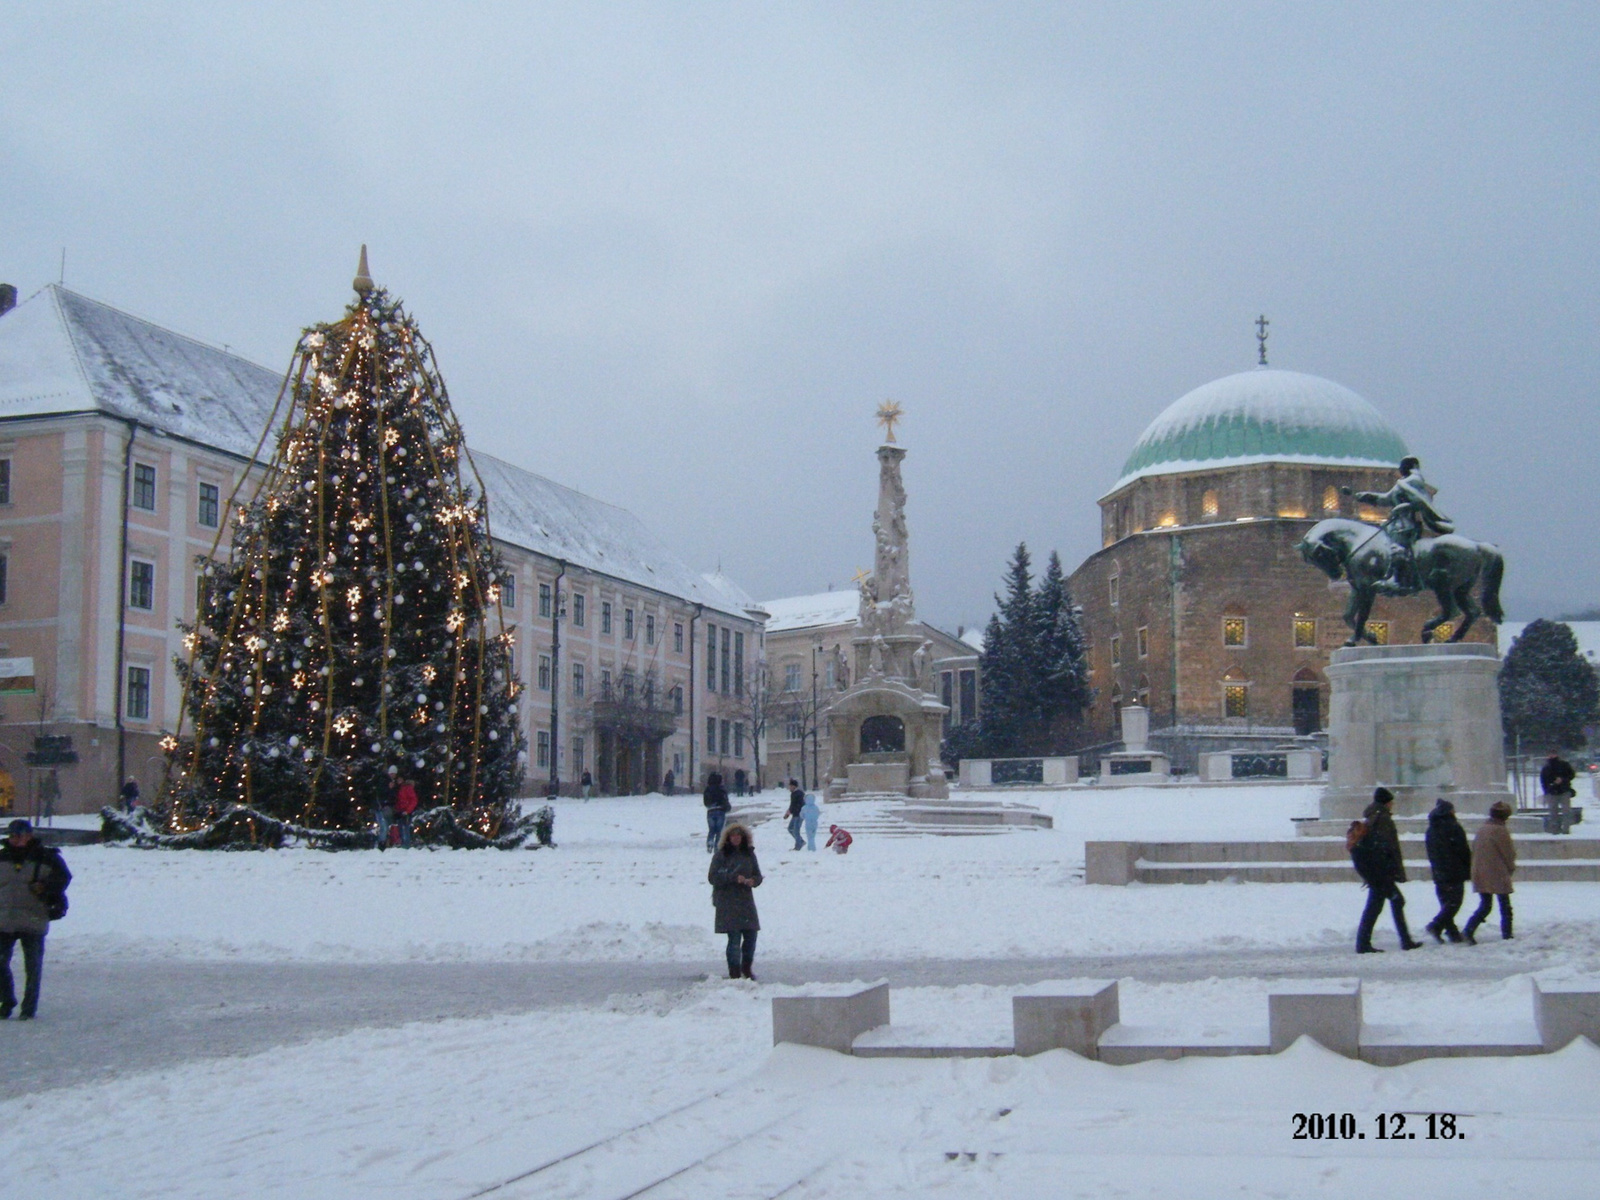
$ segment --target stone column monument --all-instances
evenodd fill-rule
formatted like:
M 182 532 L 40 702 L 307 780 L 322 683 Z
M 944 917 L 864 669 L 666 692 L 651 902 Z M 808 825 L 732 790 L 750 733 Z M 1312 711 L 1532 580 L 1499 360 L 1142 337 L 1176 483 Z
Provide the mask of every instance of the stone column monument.
M 884 404 L 877 413 L 888 434 L 876 453 L 880 466 L 879 501 L 874 519 L 875 553 L 873 573 L 861 580 L 857 628 L 852 640 L 852 683 L 824 713 L 830 756 L 825 772 L 825 790 L 829 800 L 871 794 L 947 798 L 948 784 L 939 758 L 944 714 L 949 711 L 930 690 L 931 649 L 916 622 L 909 568 L 909 544 L 901 466 L 907 450 L 894 442 L 894 424 L 902 412 L 896 404 Z

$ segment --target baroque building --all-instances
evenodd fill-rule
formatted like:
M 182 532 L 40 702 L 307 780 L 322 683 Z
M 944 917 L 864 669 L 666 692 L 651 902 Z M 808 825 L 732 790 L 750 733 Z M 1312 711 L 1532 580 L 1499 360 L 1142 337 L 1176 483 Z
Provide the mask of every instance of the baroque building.
M 1073 571 L 1069 587 L 1082 612 L 1096 698 L 1086 720 L 1090 748 L 1120 741 L 1120 708 L 1137 702 L 1150 711 L 1151 739 L 1182 769 L 1192 770 L 1200 751 L 1267 744 L 1318 733 L 1327 721 L 1328 657 L 1350 634 L 1343 617 L 1350 590 L 1305 563 L 1295 545 L 1317 520 L 1338 515 L 1380 523 L 1388 514 L 1359 504 L 1341 490 L 1384 491 L 1394 483 L 1407 444 L 1370 403 L 1346 387 L 1316 376 L 1262 366 L 1208 383 L 1175 401 L 1148 426 L 1129 454 L 1119 478 L 1100 499 L 1102 547 Z M 1382 642 L 1419 642 L 1422 623 L 1438 611 L 1431 595 L 1381 599 L 1369 627 Z M 1474 627 L 1469 640 L 1493 640 L 1492 624 Z
M 15 289 L 0 284 L 0 807 L 34 812 L 48 796 L 59 813 L 91 811 L 114 800 L 121 779 L 131 776 L 153 797 L 165 767 L 158 739 L 176 724 L 181 696 L 172 660 L 184 652 L 178 622 L 194 619 L 198 556 L 230 546 L 230 497 L 252 493 L 271 443 L 282 374 L 52 284 L 18 306 Z M 750 686 L 759 656 L 763 615 L 729 580 L 690 569 L 635 515 L 488 455 L 472 453 L 488 498 L 491 532 L 509 570 L 502 597 L 508 625 L 516 627 L 516 667 L 526 687 L 520 708 L 529 747 L 525 791 L 573 790 L 587 769 L 600 793 L 643 793 L 659 787 L 670 769 L 678 786 L 697 786 L 708 770 L 754 770 L 756 747 L 749 722 Z

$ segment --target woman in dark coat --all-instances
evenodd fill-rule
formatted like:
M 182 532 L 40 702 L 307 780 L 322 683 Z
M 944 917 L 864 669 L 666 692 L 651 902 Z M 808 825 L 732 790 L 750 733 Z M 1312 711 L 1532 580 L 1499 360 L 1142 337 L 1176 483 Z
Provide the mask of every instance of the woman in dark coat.
M 1465 886 L 1471 875 L 1472 855 L 1465 832 L 1457 817 L 1452 802 L 1440 798 L 1430 814 L 1425 843 L 1436 893 L 1440 904 L 1439 912 L 1425 927 L 1435 940 L 1442 942 L 1447 935 L 1451 942 L 1459 942 L 1463 939 L 1455 920 L 1464 900 Z
M 753 891 L 763 880 L 749 830 L 742 824 L 735 822 L 726 827 L 710 865 L 708 881 L 712 886 L 712 900 L 715 910 L 714 932 L 728 935 L 726 955 L 730 978 L 755 980 L 752 972 L 759 922 Z

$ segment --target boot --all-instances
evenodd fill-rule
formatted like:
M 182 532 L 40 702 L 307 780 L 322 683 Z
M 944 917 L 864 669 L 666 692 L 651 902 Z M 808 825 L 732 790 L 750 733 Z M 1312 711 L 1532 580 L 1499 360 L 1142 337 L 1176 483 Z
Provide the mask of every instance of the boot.
M 742 972 L 738 967 L 730 966 L 729 969 L 729 978 L 736 980 L 742 978 Z
M 1356 953 L 1360 954 L 1377 953 L 1382 953 L 1383 951 L 1369 944 L 1356 946 Z
M 1425 926 L 1426 932 L 1433 936 L 1436 942 L 1442 944 L 1444 939 L 1440 929 L 1435 923 L 1431 922 Z
M 757 982 L 755 977 L 752 972 L 752 968 L 753 964 L 749 963 L 745 963 L 742 967 L 741 972 L 743 978 L 752 982 Z

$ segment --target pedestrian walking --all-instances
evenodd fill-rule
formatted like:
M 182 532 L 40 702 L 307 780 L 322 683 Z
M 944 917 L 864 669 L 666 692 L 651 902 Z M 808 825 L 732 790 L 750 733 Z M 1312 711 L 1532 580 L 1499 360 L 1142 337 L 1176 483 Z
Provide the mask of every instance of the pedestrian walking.
M 730 810 L 731 804 L 720 773 L 712 772 L 708 776 L 703 795 L 703 802 L 706 812 L 708 831 L 706 844 L 708 853 L 714 853 Z
M 1540 782 L 1547 809 L 1545 832 L 1561 835 L 1570 834 L 1572 801 L 1575 794 L 1573 786 L 1575 775 L 1574 766 L 1552 751 L 1540 772 Z
M 734 773 L 735 790 L 737 795 L 742 798 L 746 795 L 747 783 L 747 774 L 743 768 L 737 768 Z
M 1391 808 L 1393 797 L 1388 788 L 1376 788 L 1373 801 L 1366 809 L 1359 829 L 1353 828 L 1347 843 L 1350 847 L 1353 865 L 1370 891 L 1358 927 L 1356 953 L 1380 953 L 1371 942 L 1374 926 L 1387 900 L 1403 950 L 1413 950 L 1421 945 L 1410 936 L 1404 913 L 1405 902 L 1399 886 L 1406 878 L 1397 830 L 1393 822 Z
M 394 798 L 385 787 L 374 808 L 377 847 L 381 852 L 386 850 L 390 843 L 391 831 L 395 824 Z
M 675 782 L 675 774 L 673 770 L 669 768 L 665 774 L 662 785 L 662 790 L 664 795 L 670 796 L 674 794 Z
M 13 949 L 20 941 L 25 979 L 19 1019 L 33 1019 L 38 1009 L 46 938 L 51 921 L 66 915 L 66 890 L 72 876 L 58 850 L 44 845 L 35 837 L 31 823 L 23 818 L 11 821 L 6 839 L 0 846 L 0 1019 L 9 1019 L 18 1005 L 11 965 Z
M 825 844 L 825 848 L 833 848 L 837 854 L 844 855 L 853 841 L 853 837 L 848 832 L 838 825 L 830 825 L 830 837 Z
M 583 799 L 587 800 L 591 798 L 593 787 L 593 782 L 591 774 L 589 770 L 585 769 L 582 773 L 580 786 Z
M 806 793 L 802 813 L 807 847 L 810 852 L 816 852 L 816 833 L 820 812 L 819 806 L 814 793 Z
M 1439 912 L 1425 927 L 1438 943 L 1447 937 L 1453 944 L 1463 939 L 1455 919 L 1464 901 L 1465 887 L 1472 874 L 1472 855 L 1465 832 L 1450 801 L 1440 798 L 1430 814 L 1425 843 L 1436 894 L 1440 905 Z
M 798 851 L 804 848 L 801 832 L 803 813 L 806 798 L 797 781 L 791 778 L 789 782 L 789 805 L 786 813 L 788 831 L 794 841 L 794 849 Z
M 139 785 L 135 777 L 129 776 L 123 785 L 119 793 L 124 813 L 130 815 L 138 807 L 141 796 Z
M 750 832 L 743 824 L 736 822 L 726 826 L 711 862 L 708 874 L 715 914 L 714 932 L 727 935 L 726 959 L 730 979 L 746 978 L 754 982 L 753 967 L 759 923 L 753 892 L 763 881 Z
M 412 818 L 418 807 L 419 799 L 413 782 L 408 777 L 401 777 L 394 801 L 395 822 L 399 830 L 400 843 L 403 848 L 410 848 L 412 844 Z
M 1488 818 L 1475 835 L 1472 853 L 1471 877 L 1475 892 L 1479 894 L 1479 904 L 1462 933 L 1468 944 L 1476 944 L 1475 933 L 1487 918 L 1498 897 L 1502 939 L 1508 940 L 1513 938 L 1512 879 L 1516 865 L 1515 848 L 1507 823 L 1513 809 L 1505 801 L 1497 801 L 1489 810 Z

